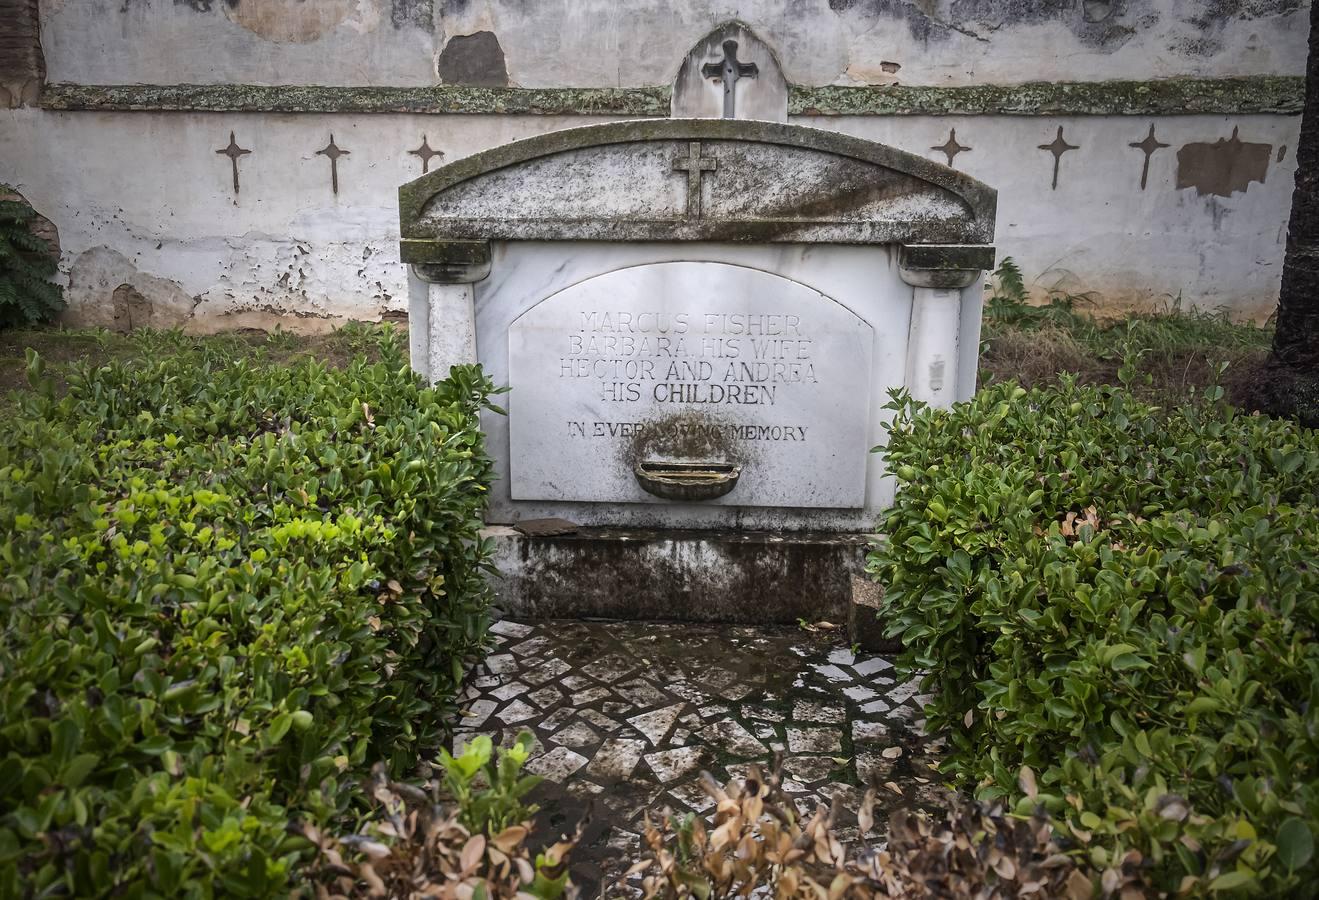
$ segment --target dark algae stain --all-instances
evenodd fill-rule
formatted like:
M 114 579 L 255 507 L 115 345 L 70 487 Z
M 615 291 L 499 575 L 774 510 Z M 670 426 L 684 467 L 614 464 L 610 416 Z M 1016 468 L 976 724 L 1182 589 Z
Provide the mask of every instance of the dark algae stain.
M 1085 45 L 1112 51 L 1136 34 L 1136 23 L 1158 22 L 1149 0 L 954 0 L 943 14 L 934 0 L 829 0 L 830 8 L 836 13 L 874 22 L 885 19 L 904 22 L 913 38 L 924 43 L 947 39 L 955 33 L 981 41 L 992 41 L 996 32 L 1005 28 L 1056 21 L 1068 26 Z
M 1266 18 L 1286 16 L 1296 12 L 1304 6 L 1302 0 L 1200 0 L 1185 20 L 1202 34 L 1197 38 L 1184 38 L 1174 43 L 1172 49 L 1187 55 L 1205 57 L 1214 55 L 1223 49 L 1223 42 L 1219 39 L 1226 26 L 1235 21 L 1248 21 Z
M 392 0 L 391 7 L 391 24 L 397 29 L 408 27 L 413 27 L 429 31 L 433 29 L 433 5 L 432 0 Z
M 1287 15 L 1297 11 L 1303 6 L 1302 0 L 1204 0 L 1199 4 L 1201 11 L 1188 19 L 1192 24 L 1204 29 L 1218 29 L 1234 20 L 1248 20 Z
M 935 14 L 927 8 L 934 4 L 926 2 L 911 2 L 907 0 L 829 0 L 830 9 L 837 13 L 855 16 L 867 21 L 874 21 L 882 18 L 904 22 L 913 39 L 925 43 L 948 38 L 955 29 L 949 23 L 939 20 Z

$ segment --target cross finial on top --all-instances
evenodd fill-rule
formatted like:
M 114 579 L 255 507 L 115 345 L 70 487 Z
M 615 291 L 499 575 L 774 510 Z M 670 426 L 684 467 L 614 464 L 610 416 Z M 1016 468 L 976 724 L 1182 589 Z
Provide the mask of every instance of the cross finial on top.
M 735 118 L 735 83 L 742 78 L 755 78 L 759 70 L 755 63 L 744 63 L 737 60 L 738 41 L 729 39 L 723 42 L 724 57 L 721 61 L 707 63 L 702 68 L 702 75 L 708 78 L 721 79 L 723 87 L 723 118 Z

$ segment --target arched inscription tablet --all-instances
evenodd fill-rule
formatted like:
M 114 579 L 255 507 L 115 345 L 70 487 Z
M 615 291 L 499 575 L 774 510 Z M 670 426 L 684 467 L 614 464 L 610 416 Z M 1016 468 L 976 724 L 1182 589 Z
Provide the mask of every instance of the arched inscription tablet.
M 566 288 L 523 313 L 509 329 L 509 412 L 512 499 L 650 503 L 693 502 L 739 506 L 854 508 L 864 506 L 873 332 L 871 326 L 835 300 L 803 284 L 756 269 L 711 262 L 671 262 L 616 270 Z

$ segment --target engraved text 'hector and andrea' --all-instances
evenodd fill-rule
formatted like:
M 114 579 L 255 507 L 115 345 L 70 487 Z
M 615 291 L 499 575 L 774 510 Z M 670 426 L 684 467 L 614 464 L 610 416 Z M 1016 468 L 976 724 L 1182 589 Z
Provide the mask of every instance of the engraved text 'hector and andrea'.
M 656 404 L 774 406 L 784 385 L 819 383 L 811 355 L 813 343 L 800 315 L 784 313 L 678 313 L 581 310 L 576 331 L 561 335 L 565 350 L 559 361 L 559 379 L 587 379 L 598 384 L 600 403 L 625 405 L 648 401 Z M 806 441 L 808 428 L 795 424 L 665 423 L 659 428 L 713 431 L 737 440 Z M 646 421 L 569 421 L 569 437 L 632 437 L 649 427 Z

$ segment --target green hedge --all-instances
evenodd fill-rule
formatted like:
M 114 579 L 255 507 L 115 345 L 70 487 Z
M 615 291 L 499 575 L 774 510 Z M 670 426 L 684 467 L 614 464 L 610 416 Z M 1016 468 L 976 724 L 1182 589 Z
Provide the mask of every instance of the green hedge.
M 492 388 L 476 368 L 456 369 L 451 379 L 428 389 L 407 368 L 398 337 L 387 333 L 377 363 L 361 357 L 339 372 L 307 359 L 287 368 L 227 356 L 209 345 L 143 365 L 116 364 L 74 375 L 62 400 L 31 359 L 36 388 L 0 435 L 0 868 L 0 896 L 194 897 L 287 894 L 290 876 L 309 848 L 285 831 L 291 818 L 321 823 L 345 812 L 366 763 L 386 759 L 396 771 L 439 738 L 466 660 L 479 650 L 488 623 L 483 571 L 490 551 L 477 537 L 491 473 L 477 418 Z
M 897 501 L 881 522 L 886 538 L 870 559 L 870 571 L 885 584 L 889 634 L 903 636 L 902 669 L 927 672 L 938 694 L 928 721 L 951 736 L 951 753 L 944 769 L 983 796 L 1016 799 L 1022 812 L 1040 803 L 1068 822 L 1071 836 L 1101 870 L 1137 851 L 1161 887 L 1194 895 L 1232 891 L 1297 896 L 1319 885 L 1312 847 L 1319 825 L 1319 465 L 1319 433 L 1203 403 L 1168 413 L 1138 402 L 1123 388 L 1081 388 L 1066 379 L 1060 389 L 1027 391 L 1013 384 L 996 385 L 951 411 L 922 410 L 900 401 L 886 454 L 898 481 Z

